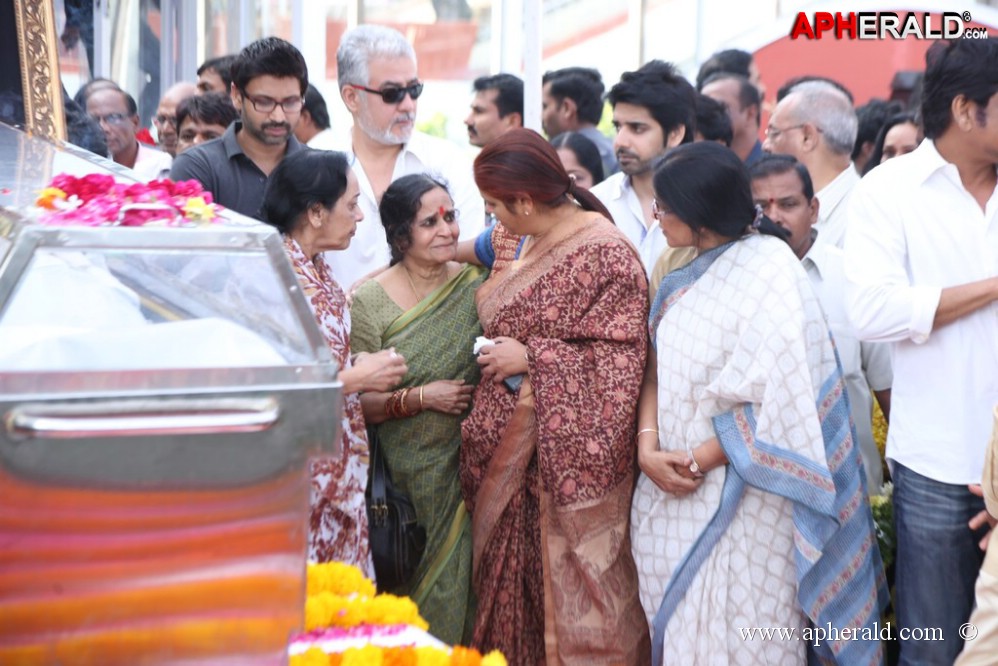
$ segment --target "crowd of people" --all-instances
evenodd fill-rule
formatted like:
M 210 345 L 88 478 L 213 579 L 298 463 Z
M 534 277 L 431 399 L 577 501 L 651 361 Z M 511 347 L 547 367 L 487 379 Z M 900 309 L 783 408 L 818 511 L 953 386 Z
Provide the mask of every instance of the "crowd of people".
M 102 130 L 112 159 L 145 178 L 196 179 L 224 206 L 275 226 L 333 354 L 345 389 L 341 455 L 313 461 L 309 557 L 350 562 L 374 576 L 365 513 L 369 431 L 376 432 L 396 485 L 412 499 L 428 539 L 413 577 L 395 591 L 415 598 L 433 633 L 448 642 L 502 650 L 511 663 L 714 664 L 881 663 L 886 647 L 879 624 L 890 599 L 868 498 L 892 480 L 897 546 L 893 580 L 900 664 L 989 664 L 997 637 L 998 547 L 984 553 L 991 523 L 980 487 L 998 386 L 998 45 L 988 39 L 939 42 L 928 50 L 921 94 L 907 106 L 876 99 L 856 108 L 849 90 L 832 79 L 803 75 L 780 86 L 764 129 L 766 90 L 749 53 L 725 50 L 705 62 L 693 85 L 670 63 L 650 61 L 606 89 L 598 71 L 574 66 L 543 75 L 543 135 L 523 127 L 523 81 L 509 72 L 475 79 L 466 123 L 469 143 L 481 149 L 472 163 L 463 148 L 414 128 L 423 87 L 413 46 L 394 29 L 364 24 L 345 33 L 337 51 L 338 89 L 354 125 L 337 129 L 298 49 L 279 38 L 265 38 L 199 69 L 197 84 L 177 84 L 164 95 L 154 120 L 161 151 L 141 143 L 134 99 L 111 81 L 94 81 L 79 93 L 79 104 Z M 814 641 L 745 639 L 752 628 L 825 629 Z M 890 423 L 884 455 L 872 437 L 875 406 Z M 960 626 L 975 622 L 983 635 L 965 648 Z M 943 641 L 919 641 L 913 630 L 940 629 Z M 597 129 L 608 103 L 614 136 Z

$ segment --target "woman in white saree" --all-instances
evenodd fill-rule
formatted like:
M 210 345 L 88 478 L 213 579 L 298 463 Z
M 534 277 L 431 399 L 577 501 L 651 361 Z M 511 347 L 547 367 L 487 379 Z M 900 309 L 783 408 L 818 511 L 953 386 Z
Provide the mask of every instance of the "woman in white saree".
M 648 323 L 653 344 L 639 405 L 638 448 L 641 471 L 633 501 L 631 530 L 643 604 L 653 631 L 653 664 L 806 664 L 809 649 L 821 663 L 878 664 L 882 657 L 875 624 L 886 601 L 886 590 L 834 344 L 805 273 L 773 223 L 754 211 L 747 172 L 731 150 L 705 141 L 674 149 L 656 170 L 654 212 L 671 247 L 696 246 L 699 257 L 662 280 Z M 753 628 L 794 631 L 794 637 L 751 635 Z

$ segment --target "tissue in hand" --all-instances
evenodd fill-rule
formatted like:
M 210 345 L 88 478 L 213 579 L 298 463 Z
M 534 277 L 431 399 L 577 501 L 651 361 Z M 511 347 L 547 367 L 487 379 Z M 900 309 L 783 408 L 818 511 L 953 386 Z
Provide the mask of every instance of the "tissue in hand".
M 484 336 L 476 337 L 473 349 L 473 354 L 478 355 L 484 346 L 491 345 L 495 345 L 494 341 Z

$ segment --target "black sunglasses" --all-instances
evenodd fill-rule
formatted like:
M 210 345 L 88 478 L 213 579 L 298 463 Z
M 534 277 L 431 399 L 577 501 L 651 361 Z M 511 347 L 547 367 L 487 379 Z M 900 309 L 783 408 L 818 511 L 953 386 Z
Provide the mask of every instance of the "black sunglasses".
M 397 104 L 401 102 L 407 93 L 414 100 L 418 99 L 423 90 L 424 84 L 421 82 L 417 82 L 405 87 L 391 86 L 387 86 L 379 90 L 355 84 L 349 84 L 352 88 L 364 91 L 381 96 L 382 100 L 387 104 Z

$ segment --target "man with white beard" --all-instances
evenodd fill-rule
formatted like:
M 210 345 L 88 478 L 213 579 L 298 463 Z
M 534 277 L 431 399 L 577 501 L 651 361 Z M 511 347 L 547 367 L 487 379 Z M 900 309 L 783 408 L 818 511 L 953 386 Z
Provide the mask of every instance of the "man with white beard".
M 460 215 L 461 240 L 475 238 L 484 226 L 484 204 L 474 183 L 470 157 L 454 143 L 414 130 L 417 102 L 424 85 L 418 80 L 415 51 L 399 31 L 382 26 L 361 25 L 344 34 L 337 52 L 338 81 L 341 97 L 354 120 L 347 143 L 339 147 L 355 158 L 353 165 L 361 190 L 360 205 L 365 216 L 348 248 L 327 258 L 338 282 L 346 287 L 377 268 L 389 264 L 389 248 L 378 211 L 378 205 L 384 192 L 395 179 L 412 173 L 428 173 L 445 180 Z

